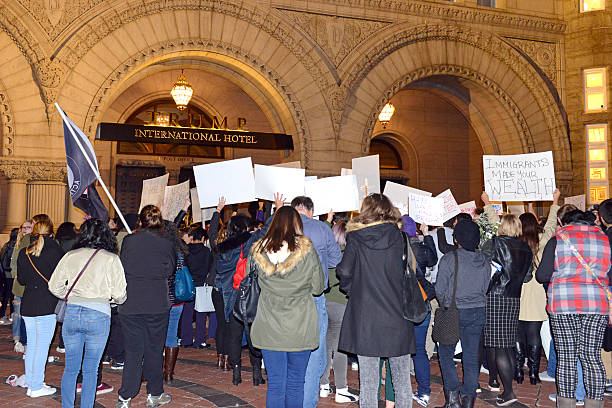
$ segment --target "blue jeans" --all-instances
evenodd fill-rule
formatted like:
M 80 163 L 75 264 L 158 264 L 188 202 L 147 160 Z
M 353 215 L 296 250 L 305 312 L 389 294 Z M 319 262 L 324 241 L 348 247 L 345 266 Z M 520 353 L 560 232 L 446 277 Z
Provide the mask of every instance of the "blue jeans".
M 20 313 L 21 303 L 22 297 L 14 296 L 13 303 L 12 326 L 13 341 L 21 341 L 25 345 L 27 341 L 27 336 L 25 330 L 23 330 L 24 324 L 21 317 Z
M 430 384 L 430 361 L 425 347 L 427 334 L 431 317 L 431 313 L 427 315 L 424 321 L 417 325 L 414 325 L 414 331 L 416 346 L 416 353 L 413 357 L 416 381 L 418 386 L 417 391 L 419 395 L 430 395 L 431 391 Z
M 314 298 L 318 313 L 319 345 L 317 349 L 313 350 L 310 356 L 307 367 L 304 388 L 304 399 L 303 408 L 314 408 L 318 405 L 320 377 L 324 374 L 327 363 L 327 358 L 326 341 L 328 322 L 328 317 L 326 308 L 325 297 L 322 295 Z
M 101 358 L 106 345 L 110 329 L 110 316 L 102 312 L 78 305 L 68 303 L 62 329 L 66 353 L 66 362 L 61 384 L 62 408 L 74 408 L 77 377 L 82 368 L 82 382 L 81 407 L 90 408 L 94 406 L 96 392 L 98 369 Z
M 577 385 L 575 395 L 576 399 L 583 401 L 586 397 L 586 390 L 584 384 L 583 374 L 583 370 L 582 365 L 580 359 L 578 359 L 577 366 Z M 557 359 L 556 352 L 554 345 L 554 340 L 551 340 L 550 347 L 549 356 L 547 364 L 547 373 L 550 377 L 555 378 L 556 374 Z
M 54 334 L 56 323 L 56 314 L 52 314 L 34 317 L 22 316 L 26 326 L 29 342 L 25 358 L 25 364 L 26 380 L 28 387 L 31 391 L 36 391 L 42 388 L 44 380 L 45 368 L 47 361 L 50 344 Z
M 171 307 L 170 311 L 166 338 L 165 343 L 165 347 L 178 347 L 178 329 L 179 323 L 183 309 L 183 304 Z
M 311 354 L 310 350 L 295 352 L 284 352 L 268 350 L 261 350 L 268 378 L 268 385 L 266 399 L 266 408 L 302 408 L 304 397 L 304 386 L 307 367 Z
M 479 308 L 459 309 L 460 340 L 462 345 L 463 361 L 463 384 L 460 391 L 462 396 L 468 396 L 475 397 L 478 384 L 479 368 L 478 354 L 480 337 L 484 326 L 486 316 L 485 307 Z M 443 379 L 444 388 L 450 391 L 455 391 L 459 390 L 459 378 L 453 360 L 456 344 L 450 345 L 442 345 L 438 344 L 438 350 L 439 362 Z

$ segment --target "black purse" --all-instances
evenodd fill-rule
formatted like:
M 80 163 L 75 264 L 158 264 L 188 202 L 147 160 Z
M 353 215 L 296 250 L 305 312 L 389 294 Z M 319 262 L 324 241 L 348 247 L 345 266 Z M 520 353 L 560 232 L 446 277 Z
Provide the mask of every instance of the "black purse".
M 455 262 L 455 273 L 452 299 L 451 304 L 447 307 L 440 306 L 436 311 L 434 317 L 434 323 L 432 329 L 432 337 L 433 341 L 443 345 L 454 345 L 460 340 L 459 313 L 456 304 L 455 298 L 457 286 L 458 270 L 458 257 L 456 249 L 454 252 Z
M 250 324 L 254 321 L 257 311 L 258 301 L 260 293 L 260 287 L 258 281 L 258 272 L 252 263 L 251 267 L 248 275 L 242 280 L 238 289 L 238 296 L 233 311 L 234 317 L 245 324 L 245 325 Z
M 430 312 L 430 306 L 424 299 L 415 272 L 408 261 L 409 253 L 409 249 L 408 238 L 406 234 L 402 232 L 403 244 L 403 259 L 404 273 L 402 281 L 402 310 L 403 318 L 416 324 L 422 323 Z

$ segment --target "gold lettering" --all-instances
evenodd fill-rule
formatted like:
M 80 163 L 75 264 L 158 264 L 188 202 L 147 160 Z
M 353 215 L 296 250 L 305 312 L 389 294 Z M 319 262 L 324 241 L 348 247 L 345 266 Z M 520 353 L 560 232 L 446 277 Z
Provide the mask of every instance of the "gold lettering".
M 238 117 L 237 120 L 237 129 L 240 130 L 244 130 L 244 126 L 245 126 L 247 122 L 246 118 Z
M 143 130 L 136 128 L 135 131 L 135 138 L 144 137 L 145 137 L 144 134 Z
M 178 122 L 178 114 L 174 113 L 169 113 L 170 119 L 169 121 L 171 126 L 179 127 L 180 125 Z
M 212 127 L 215 129 L 227 129 L 227 117 L 224 117 L 222 122 L 220 124 L 218 118 L 215 116 L 213 116 L 213 120 Z
M 206 140 L 201 137 L 205 135 L 204 134 L 196 132 L 194 132 L 190 134 L 192 138 L 192 140 Z

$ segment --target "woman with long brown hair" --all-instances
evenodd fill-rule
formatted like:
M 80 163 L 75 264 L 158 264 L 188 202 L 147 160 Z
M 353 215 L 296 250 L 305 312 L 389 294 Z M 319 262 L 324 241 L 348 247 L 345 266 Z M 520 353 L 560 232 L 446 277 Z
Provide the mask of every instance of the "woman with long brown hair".
M 320 295 L 325 287 L 325 279 L 317 253 L 311 241 L 303 235 L 302 223 L 299 213 L 291 207 L 283 206 L 276 211 L 265 236 L 254 244 L 248 257 L 247 272 L 256 271 L 261 290 L 256 316 L 251 328 L 251 338 L 254 346 L 261 349 L 268 376 L 266 407 L 292 407 L 299 408 L 303 407 L 305 375 L 311 351 L 319 346 L 318 315 L 313 295 Z

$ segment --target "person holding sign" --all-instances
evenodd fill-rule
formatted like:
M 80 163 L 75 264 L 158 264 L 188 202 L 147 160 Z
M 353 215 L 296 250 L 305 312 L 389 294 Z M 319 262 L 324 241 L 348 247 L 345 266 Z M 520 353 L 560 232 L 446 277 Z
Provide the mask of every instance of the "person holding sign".
M 503 393 L 498 396 L 496 402 L 498 406 L 508 406 L 517 400 L 512 388 L 512 383 L 514 375 L 514 351 L 517 339 L 521 289 L 528 271 L 531 266 L 533 256 L 530 247 L 518 238 L 523 230 L 520 221 L 514 214 L 506 214 L 501 217 L 501 222 L 497 232 L 497 236 L 484 243 L 482 250 L 491 261 L 492 269 L 492 274 L 487 294 L 486 319 L 484 330 L 485 346 L 489 348 L 486 353 L 489 361 L 495 361 L 503 384 Z

